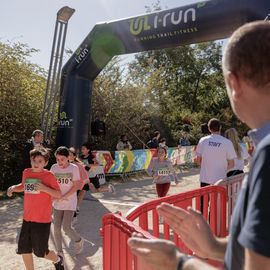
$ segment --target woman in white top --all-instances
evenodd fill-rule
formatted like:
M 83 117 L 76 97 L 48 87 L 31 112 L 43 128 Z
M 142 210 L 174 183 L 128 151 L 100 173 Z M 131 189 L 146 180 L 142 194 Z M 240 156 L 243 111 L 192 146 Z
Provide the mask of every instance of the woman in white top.
M 238 134 L 235 128 L 229 128 L 231 129 L 227 129 L 224 134 L 226 138 L 230 140 L 233 144 L 237 157 L 238 158 L 234 159 L 234 167 L 227 172 L 227 177 L 229 177 L 235 175 L 240 174 L 244 172 L 244 166 L 247 165 L 250 157 L 246 148 L 245 145 L 241 144 L 239 139 Z

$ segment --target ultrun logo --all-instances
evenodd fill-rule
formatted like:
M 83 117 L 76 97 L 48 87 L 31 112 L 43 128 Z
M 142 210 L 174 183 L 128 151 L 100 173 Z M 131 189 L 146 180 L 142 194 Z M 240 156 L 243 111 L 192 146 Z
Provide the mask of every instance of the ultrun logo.
M 65 113 L 64 111 L 60 113 L 60 119 L 58 123 L 59 127 L 72 127 L 73 118 L 72 120 L 72 118 L 68 119 L 67 116 L 66 111 Z
M 154 16 L 153 25 L 150 25 L 148 20 L 149 16 L 147 15 L 131 19 L 130 22 L 130 32 L 134 35 L 139 35 L 142 31 L 146 31 L 151 29 L 152 27 L 155 29 L 159 27 L 160 25 L 165 28 L 168 24 L 179 25 L 182 21 L 186 23 L 191 20 L 196 22 L 196 9 L 194 8 L 190 8 L 184 11 L 182 10 L 165 13 L 164 15 L 157 14 Z
M 87 55 L 89 51 L 87 48 L 79 48 L 76 52 L 77 57 L 76 55 L 75 60 L 78 64 L 87 56 Z

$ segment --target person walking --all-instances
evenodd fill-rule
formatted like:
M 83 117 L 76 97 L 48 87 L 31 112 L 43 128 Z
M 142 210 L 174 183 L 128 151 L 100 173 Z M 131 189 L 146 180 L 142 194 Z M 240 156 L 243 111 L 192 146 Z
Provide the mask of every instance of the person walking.
M 200 186 L 203 187 L 212 184 L 221 179 L 225 179 L 226 177 L 227 171 L 234 167 L 234 159 L 236 158 L 236 154 L 231 141 L 224 137 L 220 135 L 221 125 L 219 119 L 211 118 L 208 123 L 208 127 L 211 134 L 207 136 L 201 138 L 196 148 L 196 159 L 197 163 L 200 167 Z

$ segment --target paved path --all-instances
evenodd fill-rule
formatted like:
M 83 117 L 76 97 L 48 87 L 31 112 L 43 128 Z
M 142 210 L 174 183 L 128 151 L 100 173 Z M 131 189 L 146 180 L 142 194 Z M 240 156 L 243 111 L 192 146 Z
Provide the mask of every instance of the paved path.
M 141 175 L 131 178 L 125 182 L 116 182 L 115 185 L 117 191 L 115 195 L 109 193 L 99 194 L 92 194 L 88 193 L 83 202 L 80 208 L 80 213 L 78 219 L 78 223 L 75 227 L 86 241 L 84 251 L 79 255 L 75 256 L 73 246 L 68 237 L 64 237 L 64 253 L 66 270 L 102 270 L 102 240 L 99 233 L 101 226 L 101 220 L 103 215 L 110 212 L 120 211 L 124 215 L 131 208 L 143 202 L 156 198 L 155 188 L 150 178 Z M 20 270 L 24 269 L 21 256 L 16 255 L 16 238 L 17 230 L 20 228 L 22 216 L 22 198 L 17 198 L 12 200 L 0 201 L 0 219 L 1 223 L 0 232 L 0 270 Z M 181 173 L 184 180 L 176 187 L 173 183 L 168 194 L 173 194 L 199 187 L 198 176 L 198 169 L 193 169 L 188 172 Z M 52 263 L 46 261 L 35 257 L 35 269 L 50 270 L 54 269 Z M 54 241 L 51 235 L 50 242 L 50 248 L 54 249 Z

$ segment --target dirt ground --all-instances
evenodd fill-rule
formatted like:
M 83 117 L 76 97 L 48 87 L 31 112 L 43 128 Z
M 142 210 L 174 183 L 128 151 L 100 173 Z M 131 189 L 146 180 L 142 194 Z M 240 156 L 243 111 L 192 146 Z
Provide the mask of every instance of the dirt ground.
M 64 257 L 66 270 L 102 270 L 102 239 L 99 233 L 102 217 L 106 213 L 119 211 L 124 215 L 133 207 L 139 204 L 150 200 L 156 198 L 155 187 L 152 183 L 151 179 L 141 174 L 134 177 L 130 176 L 128 180 L 124 182 L 114 182 L 116 189 L 116 194 L 107 193 L 101 194 L 87 194 L 80 208 L 80 213 L 78 217 L 78 223 L 74 226 L 85 240 L 85 244 L 83 252 L 75 257 L 74 253 L 73 244 L 66 235 L 64 238 Z M 0 219 L 1 223 L 0 232 L 0 270 L 23 270 L 24 267 L 21 256 L 16 254 L 16 237 L 22 221 L 22 197 L 10 200 L 4 200 L 0 201 Z M 198 169 L 194 168 L 183 172 L 180 175 L 183 180 L 178 186 L 172 184 L 168 195 L 174 194 L 199 187 Z M 34 257 L 35 269 L 52 270 L 55 268 L 50 261 Z M 51 233 L 50 242 L 50 248 L 54 250 L 54 240 Z

